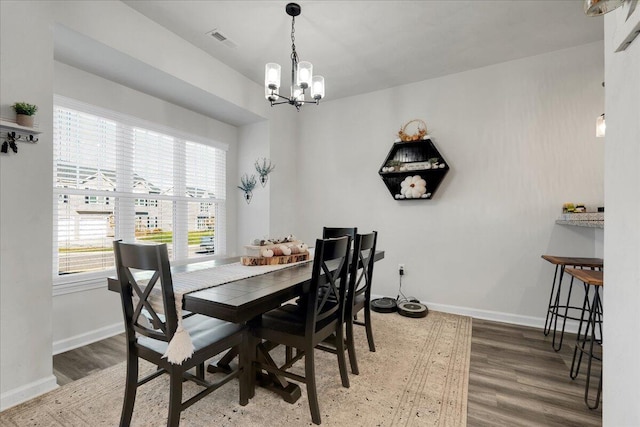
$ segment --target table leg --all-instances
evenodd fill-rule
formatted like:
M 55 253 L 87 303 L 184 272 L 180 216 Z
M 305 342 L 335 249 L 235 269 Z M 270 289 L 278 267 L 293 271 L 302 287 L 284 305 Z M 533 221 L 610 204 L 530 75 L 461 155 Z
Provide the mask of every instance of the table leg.
M 243 406 L 247 404 L 249 399 L 254 397 L 256 384 L 279 395 L 288 403 L 295 403 L 301 396 L 301 390 L 299 385 L 289 382 L 282 376 L 271 373 L 258 372 L 255 368 L 254 361 L 261 360 L 261 362 L 277 368 L 276 364 L 269 354 L 271 350 L 279 345 L 269 342 L 262 343 L 254 337 L 249 330 L 245 335 L 241 348 L 235 347 L 229 350 L 225 354 L 216 364 L 210 363 L 207 367 L 207 371 L 211 373 L 228 373 L 232 371 L 231 364 L 236 357 L 239 356 L 239 362 L 244 369 L 240 377 L 240 401 Z
M 239 349 L 236 347 L 232 347 L 216 364 L 210 363 L 207 367 L 207 371 L 210 373 L 224 373 L 226 374 L 232 371 L 230 364 L 233 360 L 239 353 Z
M 249 330 L 245 330 L 243 334 L 242 344 L 239 350 L 239 363 L 242 370 L 239 380 L 240 396 L 240 405 L 243 406 L 247 405 L 249 400 L 254 394 L 254 380 L 255 376 L 251 377 L 252 371 L 252 361 L 253 357 L 251 355 L 251 334 Z M 231 349 L 224 357 L 229 355 Z
M 287 381 L 285 377 L 271 373 L 257 372 L 256 377 L 255 378 L 260 386 L 281 396 L 287 403 L 295 403 L 301 396 L 301 390 L 298 385 Z M 257 344 L 257 356 L 263 364 L 266 364 L 277 369 L 278 367 L 269 354 L 269 350 L 274 348 L 278 345 L 268 342 Z

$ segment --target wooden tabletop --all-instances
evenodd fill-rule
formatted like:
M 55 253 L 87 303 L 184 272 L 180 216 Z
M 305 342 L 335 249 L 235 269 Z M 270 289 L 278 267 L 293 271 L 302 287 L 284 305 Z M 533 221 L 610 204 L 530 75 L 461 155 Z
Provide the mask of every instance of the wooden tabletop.
M 601 271 L 587 270 L 571 268 L 567 268 L 564 272 L 578 279 L 587 284 L 597 286 L 603 286 L 603 272 Z
M 599 258 L 577 257 L 568 257 L 548 255 L 542 255 L 541 257 L 546 260 L 553 264 L 557 265 L 574 266 L 590 267 L 597 268 L 602 268 L 604 263 L 603 259 Z
M 261 314 L 278 307 L 283 303 L 299 296 L 309 287 L 312 273 L 312 262 L 308 262 L 277 271 L 232 282 L 184 295 L 184 309 L 188 311 L 202 314 L 237 323 L 245 322 Z M 384 251 L 376 251 L 375 260 L 378 261 L 384 258 Z M 175 272 L 184 271 L 193 271 L 193 267 L 189 265 L 187 269 L 174 270 Z

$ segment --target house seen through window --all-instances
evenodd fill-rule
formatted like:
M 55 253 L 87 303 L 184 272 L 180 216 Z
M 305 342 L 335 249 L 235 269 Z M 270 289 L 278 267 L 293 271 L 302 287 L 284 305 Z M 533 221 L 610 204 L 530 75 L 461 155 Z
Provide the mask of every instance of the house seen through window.
M 178 132 L 56 95 L 54 103 L 54 267 L 54 275 L 58 276 L 107 270 L 114 268 L 112 241 L 116 239 L 167 243 L 171 260 L 186 260 L 213 254 L 223 254 L 225 249 L 226 148 L 210 141 L 194 141 Z

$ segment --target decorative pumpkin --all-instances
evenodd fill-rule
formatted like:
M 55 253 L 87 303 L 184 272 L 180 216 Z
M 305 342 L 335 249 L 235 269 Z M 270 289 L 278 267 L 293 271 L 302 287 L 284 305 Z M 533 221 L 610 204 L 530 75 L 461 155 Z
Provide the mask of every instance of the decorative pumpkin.
M 298 246 L 294 244 L 290 244 L 289 243 L 288 248 L 291 252 L 292 255 L 299 254 L 300 252 L 300 250 Z
M 268 258 L 275 256 L 273 250 L 267 249 L 265 250 L 263 250 L 261 254 L 262 254 L 263 257 Z
M 286 256 L 291 255 L 292 251 L 291 250 L 288 246 L 284 245 L 280 245 L 278 248 L 282 253 L 282 255 Z
M 401 182 L 401 194 L 408 198 L 421 198 L 422 195 L 426 193 L 426 180 L 422 179 L 420 175 L 415 175 L 404 178 L 406 179 Z
M 283 254 L 282 247 L 280 246 L 276 246 L 271 248 L 272 252 L 273 250 L 273 256 L 282 256 Z

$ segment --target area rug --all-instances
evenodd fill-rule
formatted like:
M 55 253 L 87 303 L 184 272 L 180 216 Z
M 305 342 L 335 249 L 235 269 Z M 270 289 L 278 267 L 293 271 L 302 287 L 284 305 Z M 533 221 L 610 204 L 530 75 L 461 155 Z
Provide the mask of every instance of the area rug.
M 369 352 L 364 327 L 355 327 L 360 375 L 350 375 L 351 388 L 341 387 L 336 355 L 316 350 L 316 375 L 323 426 L 466 426 L 467 396 L 471 340 L 471 318 L 431 311 L 427 317 L 418 319 L 403 317 L 395 313 L 389 314 L 372 313 L 376 352 Z M 123 396 L 125 362 L 59 388 L 42 396 L 0 413 L 0 426 L 118 426 Z M 238 404 L 238 382 L 233 381 L 182 412 L 181 426 L 300 426 L 312 424 L 305 389 L 302 384 L 302 396 L 295 404 L 289 404 L 270 392 L 258 387 L 254 398 L 244 407 Z M 168 376 L 164 375 L 139 388 L 132 422 L 133 426 L 166 426 L 168 395 Z M 189 381 L 184 388 L 184 401 L 200 389 Z M 141 375 L 154 368 L 148 364 L 142 364 Z M 300 361 L 300 374 L 304 366 Z

